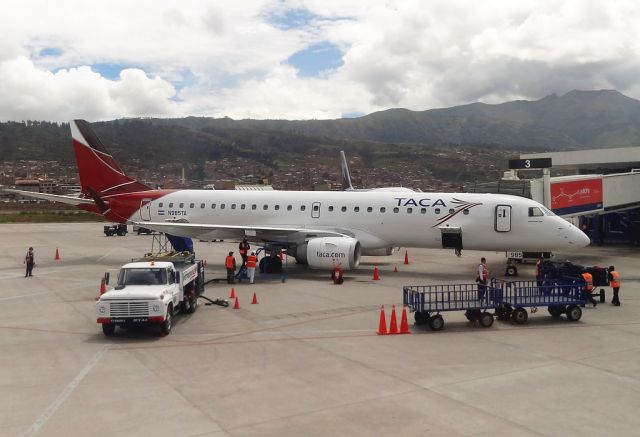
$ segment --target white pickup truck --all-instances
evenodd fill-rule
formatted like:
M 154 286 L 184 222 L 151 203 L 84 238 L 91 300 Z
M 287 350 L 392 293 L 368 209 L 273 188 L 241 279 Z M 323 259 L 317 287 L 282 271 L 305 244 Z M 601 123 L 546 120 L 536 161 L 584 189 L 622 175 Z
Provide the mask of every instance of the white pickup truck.
M 143 323 L 159 324 L 161 334 L 167 335 L 171 332 L 173 316 L 179 312 L 193 313 L 197 310 L 197 298 L 204 290 L 204 271 L 202 261 L 196 261 L 193 255 L 181 257 L 158 257 L 151 259 L 136 260 L 121 267 L 118 276 L 116 286 L 101 295 L 96 305 L 98 323 L 102 325 L 103 333 L 107 336 L 112 336 L 118 326 L 125 328 L 131 325 Z

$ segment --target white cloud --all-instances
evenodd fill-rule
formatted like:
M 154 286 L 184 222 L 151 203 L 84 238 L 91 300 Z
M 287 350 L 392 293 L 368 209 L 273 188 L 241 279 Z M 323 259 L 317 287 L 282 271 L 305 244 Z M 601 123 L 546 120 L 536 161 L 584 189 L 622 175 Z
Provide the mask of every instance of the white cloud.
M 640 7 L 633 1 L 534 0 L 473 2 L 458 0 L 399 0 L 395 1 L 249 0 L 241 2 L 118 0 L 108 2 L 11 0 L 0 4 L 0 119 L 32 119 L 65 120 L 76 116 L 92 120 L 131 116 L 166 116 L 199 115 L 268 118 L 332 118 L 348 112 L 370 112 L 391 107 L 406 107 L 419 110 L 476 101 L 497 102 L 514 98 L 538 98 L 553 92 L 561 93 L 574 89 L 614 88 L 640 99 L 640 79 L 637 75 L 640 59 Z M 318 77 L 302 78 L 285 62 L 292 54 L 325 40 L 344 50 L 343 65 Z M 301 27 L 285 28 L 268 23 L 269 14 L 293 9 L 309 11 L 309 20 Z M 100 64 L 122 69 L 119 76 L 101 76 L 95 66 Z M 41 56 L 43 48 L 60 50 L 60 56 Z

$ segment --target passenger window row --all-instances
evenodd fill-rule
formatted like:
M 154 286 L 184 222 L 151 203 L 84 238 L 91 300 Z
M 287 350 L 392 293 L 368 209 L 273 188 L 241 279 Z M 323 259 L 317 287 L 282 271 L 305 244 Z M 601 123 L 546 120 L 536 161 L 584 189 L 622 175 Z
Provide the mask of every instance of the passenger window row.
M 529 208 L 529 216 L 536 215 L 543 215 L 541 211 L 537 208 Z M 433 212 L 437 215 L 442 213 L 441 208 L 435 208 Z M 409 207 L 404 211 L 408 214 L 413 214 L 413 208 Z M 319 205 L 313 205 L 313 211 L 317 213 L 320 209 Z M 225 209 L 227 205 L 226 203 L 219 203 L 219 209 Z M 369 206 L 365 209 L 367 213 L 372 213 L 374 208 Z M 360 207 L 358 206 L 353 207 L 353 212 L 360 213 Z M 427 208 L 420 208 L 420 214 L 427 214 Z M 335 206 L 331 205 L 327 207 L 328 212 L 333 212 Z M 264 203 L 261 208 L 264 210 L 269 210 L 269 205 Z M 378 211 L 381 213 L 386 213 L 386 208 L 381 206 Z M 277 211 L 280 210 L 280 204 L 273 205 L 273 209 Z M 255 210 L 258 208 L 258 204 L 251 204 L 251 210 Z M 469 215 L 470 211 L 469 209 L 463 209 L 463 215 Z M 340 211 L 345 212 L 348 210 L 347 206 L 341 206 Z M 233 203 L 230 205 L 230 209 L 237 209 L 237 204 Z M 248 205 L 246 204 L 240 204 L 240 209 L 245 210 Z M 399 213 L 400 209 L 397 207 L 393 207 L 393 213 Z M 299 206 L 300 211 L 305 211 L 307 206 L 301 205 Z M 293 205 L 287 205 L 287 211 L 293 211 Z M 454 214 L 456 210 L 452 208 L 448 210 L 448 214 Z M 212 203 L 210 207 L 215 210 L 218 206 L 218 204 Z M 188 208 L 195 209 L 195 203 L 190 203 Z M 178 208 L 184 208 L 185 203 L 178 203 Z M 168 208 L 174 208 L 174 203 L 170 201 Z M 201 203 L 199 208 L 203 209 L 206 207 L 205 203 Z M 164 202 L 160 202 L 157 207 L 161 208 L 164 206 Z

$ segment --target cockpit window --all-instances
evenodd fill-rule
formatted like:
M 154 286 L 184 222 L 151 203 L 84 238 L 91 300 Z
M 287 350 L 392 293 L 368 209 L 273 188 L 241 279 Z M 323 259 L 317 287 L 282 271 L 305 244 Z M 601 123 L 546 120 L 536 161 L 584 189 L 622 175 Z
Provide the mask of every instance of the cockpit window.
M 537 217 L 544 216 L 544 214 L 542 210 L 538 207 L 529 207 L 529 211 L 528 216 L 531 217 Z
M 554 212 L 545 207 L 540 208 L 542 209 L 545 214 L 546 215 L 550 216 L 554 216 L 555 214 Z

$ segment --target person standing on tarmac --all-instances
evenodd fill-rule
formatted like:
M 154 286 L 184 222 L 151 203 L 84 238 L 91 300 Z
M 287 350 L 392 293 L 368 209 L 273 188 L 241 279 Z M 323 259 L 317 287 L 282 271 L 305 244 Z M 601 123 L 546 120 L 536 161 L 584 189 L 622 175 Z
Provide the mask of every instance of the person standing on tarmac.
M 230 251 L 228 255 L 225 259 L 225 265 L 227 272 L 227 281 L 230 285 L 234 283 L 234 278 L 236 266 L 236 261 L 233 255 L 233 251 Z
M 611 303 L 615 306 L 620 306 L 619 296 L 620 282 L 620 277 L 618 272 L 616 271 L 614 266 L 610 266 L 608 270 L 609 282 L 611 287 L 613 291 L 613 298 Z
M 598 305 L 596 301 L 592 295 L 593 287 L 593 278 L 590 272 L 585 272 L 581 274 L 583 275 L 582 276 L 585 281 L 585 286 L 584 290 L 585 296 L 593 306 L 594 308 Z
M 29 277 L 33 276 L 32 272 L 35 265 L 35 258 L 34 251 L 33 247 L 29 247 L 29 248 L 26 254 L 25 259 L 23 263 L 26 264 L 26 270 L 25 277 Z
M 254 251 L 252 251 L 250 255 L 247 258 L 246 266 L 250 284 L 254 284 L 255 271 L 257 262 L 257 258 Z
M 250 248 L 247 238 L 244 238 L 239 244 L 239 252 L 242 259 L 242 264 L 240 268 L 241 271 L 246 265 Z
M 478 283 L 478 300 L 484 300 L 487 288 L 488 281 L 489 275 L 489 271 L 486 262 L 486 258 L 482 257 L 481 259 L 481 263 L 478 265 L 477 272 L 476 282 Z

